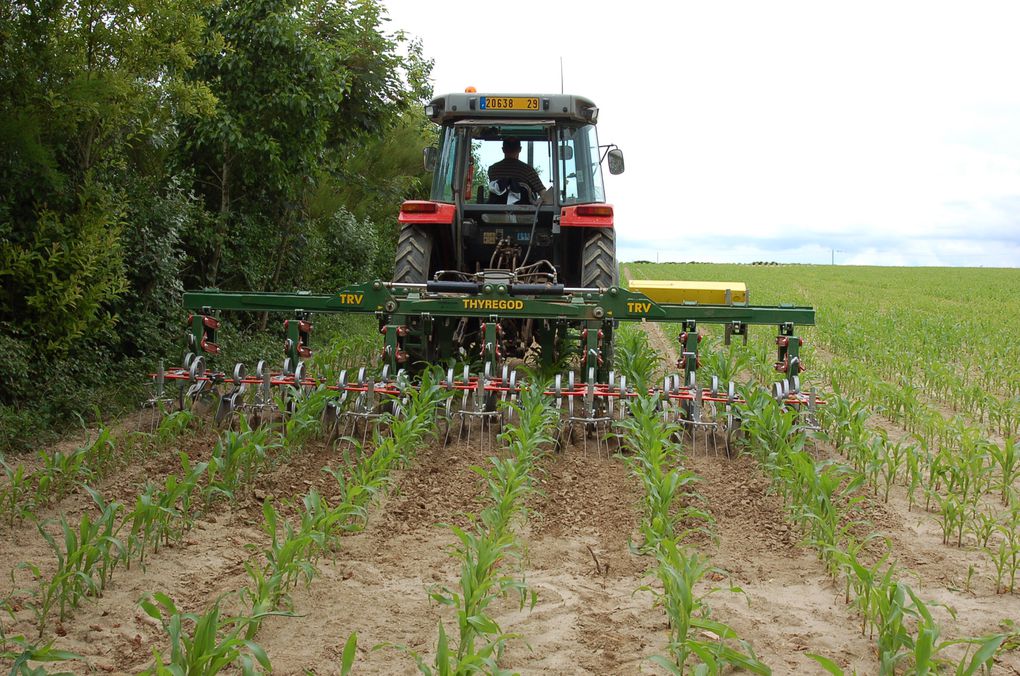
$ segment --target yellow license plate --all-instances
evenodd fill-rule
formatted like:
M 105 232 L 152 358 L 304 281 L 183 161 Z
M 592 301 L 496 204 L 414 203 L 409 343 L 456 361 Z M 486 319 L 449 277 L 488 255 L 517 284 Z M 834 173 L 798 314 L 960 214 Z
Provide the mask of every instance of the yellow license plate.
M 481 110 L 539 110 L 539 101 L 538 97 L 504 97 L 484 96 L 479 98 L 479 106 Z

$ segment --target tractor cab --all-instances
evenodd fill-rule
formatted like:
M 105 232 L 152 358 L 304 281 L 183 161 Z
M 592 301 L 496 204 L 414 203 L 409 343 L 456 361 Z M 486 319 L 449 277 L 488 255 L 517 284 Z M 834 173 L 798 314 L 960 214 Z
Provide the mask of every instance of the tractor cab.
M 514 281 L 604 288 L 616 284 L 615 238 L 612 206 L 606 204 L 602 168 L 607 156 L 611 174 L 623 171 L 622 153 L 616 147 L 599 145 L 596 129 L 598 109 L 590 99 L 570 95 L 486 95 L 470 91 L 438 97 L 425 107 L 426 115 L 441 127 L 438 147 L 426 149 L 425 164 L 434 173 L 430 200 L 404 203 L 401 211 L 395 282 L 423 282 L 433 280 L 476 281 L 487 271 L 501 271 Z

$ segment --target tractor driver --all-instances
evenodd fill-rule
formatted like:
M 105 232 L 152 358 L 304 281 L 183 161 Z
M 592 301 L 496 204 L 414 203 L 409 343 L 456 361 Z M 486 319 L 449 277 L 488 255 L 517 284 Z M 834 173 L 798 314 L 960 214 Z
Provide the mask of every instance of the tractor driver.
M 504 159 L 491 165 L 488 170 L 489 181 L 493 181 L 504 178 L 516 180 L 520 183 L 528 186 L 533 192 L 536 197 L 543 195 L 546 189 L 542 181 L 534 168 L 519 159 L 522 147 L 520 141 L 515 139 L 504 139 L 502 147 L 504 154 Z

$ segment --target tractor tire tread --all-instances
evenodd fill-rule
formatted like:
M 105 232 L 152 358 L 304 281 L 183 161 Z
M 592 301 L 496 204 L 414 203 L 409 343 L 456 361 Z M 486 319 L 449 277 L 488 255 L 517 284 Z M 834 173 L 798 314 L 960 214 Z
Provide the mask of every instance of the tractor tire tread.
M 611 228 L 604 228 L 593 231 L 585 241 L 582 252 L 581 286 L 588 288 L 598 287 L 605 288 L 618 285 L 618 272 L 616 256 L 615 229 Z
M 432 250 L 431 234 L 418 225 L 404 225 L 401 229 L 396 246 L 395 265 L 393 281 L 399 283 L 423 283 L 427 281 Z

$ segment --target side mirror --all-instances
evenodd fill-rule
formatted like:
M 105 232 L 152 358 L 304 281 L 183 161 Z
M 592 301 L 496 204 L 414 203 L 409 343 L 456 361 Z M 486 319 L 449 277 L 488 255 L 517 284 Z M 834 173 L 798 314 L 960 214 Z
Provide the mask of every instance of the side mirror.
M 423 148 L 423 159 L 425 171 L 432 172 L 436 166 L 438 158 L 438 149 L 433 146 Z
M 573 147 L 569 145 L 563 144 L 560 147 L 560 159 L 565 161 L 569 161 L 573 159 Z
M 619 149 L 611 149 L 608 153 L 608 165 L 610 174 L 615 175 L 622 174 L 625 169 L 624 157 L 622 151 Z

